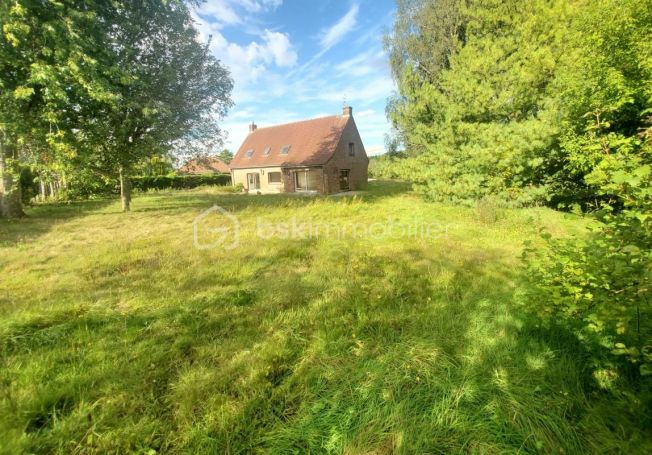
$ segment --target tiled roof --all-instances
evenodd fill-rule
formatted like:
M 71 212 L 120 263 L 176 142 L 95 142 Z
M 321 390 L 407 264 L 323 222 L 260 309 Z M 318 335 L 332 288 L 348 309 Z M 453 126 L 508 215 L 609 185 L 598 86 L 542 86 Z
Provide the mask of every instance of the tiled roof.
M 215 157 L 202 157 L 189 160 L 187 163 L 178 170 L 179 173 L 198 174 L 209 173 L 213 172 L 218 173 L 230 173 L 230 168 L 226 163 Z
M 230 165 L 232 169 L 269 166 L 304 166 L 323 165 L 333 156 L 345 126 L 351 117 L 347 116 L 330 116 L 326 117 L 255 129 L 247 137 L 236 154 Z M 285 154 L 285 146 L 289 148 Z

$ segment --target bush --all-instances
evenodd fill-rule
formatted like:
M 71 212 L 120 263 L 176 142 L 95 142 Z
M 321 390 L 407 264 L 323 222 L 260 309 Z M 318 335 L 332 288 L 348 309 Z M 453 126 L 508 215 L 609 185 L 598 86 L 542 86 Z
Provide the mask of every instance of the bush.
M 389 155 L 380 155 L 382 156 L 370 157 L 368 173 L 370 177 L 378 179 L 400 179 L 400 174 L 398 168 L 403 157 L 402 155 L 397 156 Z
M 225 186 L 231 184 L 231 176 L 228 174 L 207 174 L 203 175 L 184 175 L 162 176 L 146 176 L 134 177 L 131 179 L 133 188 L 145 192 L 151 190 L 180 189 L 188 189 L 195 188 L 200 186 L 209 185 Z
M 476 214 L 479 221 L 485 224 L 491 224 L 498 221 L 502 214 L 502 206 L 501 202 L 498 198 L 491 196 L 486 196 L 477 201 L 476 206 Z
M 546 319 L 567 324 L 589 348 L 598 364 L 602 362 L 607 353 L 637 366 L 642 375 L 652 375 L 652 140 L 652 126 L 641 135 L 645 141 L 634 138 L 609 138 L 611 142 L 603 141 L 603 147 L 609 146 L 609 153 L 587 180 L 599 188 L 603 195 L 614 195 L 618 198 L 611 205 L 605 204 L 598 216 L 602 222 L 586 239 L 554 239 L 548 234 L 543 235 L 549 247 L 544 249 L 528 247 L 525 254 L 530 274 L 538 294 L 532 301 L 537 311 Z

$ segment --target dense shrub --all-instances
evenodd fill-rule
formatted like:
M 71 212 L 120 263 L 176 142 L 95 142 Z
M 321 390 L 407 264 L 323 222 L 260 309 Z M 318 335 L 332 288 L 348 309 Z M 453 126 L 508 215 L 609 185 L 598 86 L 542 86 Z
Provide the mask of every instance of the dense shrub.
M 188 189 L 195 188 L 200 186 L 209 185 L 225 186 L 231 184 L 231 176 L 228 174 L 206 174 L 202 175 L 144 176 L 131 178 L 134 189 L 142 191 L 172 189 Z
M 547 320 L 570 325 L 582 341 L 588 344 L 600 363 L 608 352 L 635 364 L 643 375 L 652 375 L 652 145 L 652 126 L 640 133 L 640 137 L 596 136 L 602 145 L 602 149 L 609 152 L 592 173 L 586 179 L 598 189 L 600 195 L 616 196 L 612 204 L 604 203 L 601 211 L 597 213 L 601 223 L 588 238 L 555 239 L 548 235 L 544 235 L 548 248 L 529 247 L 524 255 L 538 295 L 532 301 L 536 310 Z
M 119 193 L 119 185 L 116 179 L 110 178 L 106 176 L 99 176 L 91 170 L 87 169 L 81 169 L 68 173 L 67 186 L 62 192 L 61 198 L 65 200 L 81 200 L 111 197 Z
M 374 156 L 370 157 L 368 170 L 370 178 L 385 179 L 399 179 L 401 176 L 399 169 L 403 156 L 392 155 L 386 154 L 388 155 Z

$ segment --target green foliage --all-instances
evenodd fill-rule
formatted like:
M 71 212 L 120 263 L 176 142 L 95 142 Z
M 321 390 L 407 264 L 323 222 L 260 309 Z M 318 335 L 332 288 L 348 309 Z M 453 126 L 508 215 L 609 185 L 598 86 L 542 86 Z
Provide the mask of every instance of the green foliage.
M 231 162 L 234 156 L 232 152 L 227 149 L 223 149 L 223 150 L 219 152 L 216 156 L 225 163 L 228 164 Z
M 613 141 L 613 135 L 608 143 L 611 151 L 587 177 L 603 194 L 617 197 L 617 207 L 605 203 L 600 214 L 601 223 L 587 239 L 555 239 L 546 235 L 547 248 L 529 248 L 526 257 L 528 266 L 538 291 L 538 311 L 548 319 L 563 320 L 578 330 L 580 338 L 586 341 L 604 359 L 601 349 L 623 357 L 637 365 L 642 374 L 652 374 L 652 150 L 648 129 L 643 144 L 633 139 Z
M 82 3 L 67 0 L 51 3 L 16 0 L 0 2 L 0 129 L 4 145 L 0 142 L 0 152 L 21 157 L 23 164 L 37 162 L 55 172 L 64 169 L 90 169 L 104 178 L 138 172 L 142 163 L 154 157 L 163 157 L 176 148 L 189 149 L 202 146 L 212 149 L 222 144 L 217 122 L 231 105 L 230 94 L 233 84 L 228 72 L 197 37 L 190 11 L 191 5 L 183 1 L 113 2 L 92 1 Z M 6 170 L 0 165 L 0 175 Z
M 649 43 L 652 38 L 652 5 L 648 2 L 645 8 L 639 8 L 640 2 L 601 1 L 599 8 L 584 16 L 577 26 L 593 32 L 581 36 L 586 45 L 579 47 L 566 68 L 572 68 L 560 78 L 559 97 L 569 101 L 568 129 L 561 141 L 568 163 L 562 172 L 582 176 L 584 183 L 590 187 L 600 210 L 596 213 L 601 223 L 587 239 L 558 240 L 547 236 L 547 249 L 530 248 L 526 257 L 540 296 L 536 309 L 548 318 L 564 321 L 577 329 L 580 338 L 591 345 L 596 356 L 605 361 L 604 350 L 633 362 L 642 374 L 652 374 L 652 314 L 651 301 L 652 255 L 652 129 L 649 114 L 652 104 L 652 49 Z M 597 23 L 604 25 L 595 30 Z
M 371 178 L 382 179 L 396 179 L 400 178 L 400 172 L 398 168 L 401 164 L 401 158 L 397 156 L 392 156 L 388 154 L 378 156 L 373 156 L 369 158 L 369 164 L 368 173 Z
M 167 156 L 160 156 L 156 155 L 145 159 L 134 167 L 134 171 L 137 175 L 146 176 L 158 176 L 172 174 L 174 170 L 171 157 Z
M 388 105 L 388 113 L 394 125 L 404 137 L 409 156 L 401 170 L 404 178 L 414 182 L 416 189 L 432 200 L 461 202 L 470 205 L 487 194 L 509 201 L 513 205 L 533 203 L 545 200 L 546 156 L 554 145 L 560 127 L 549 112 L 547 101 L 569 22 L 565 1 L 514 1 L 457 2 L 454 14 L 427 14 L 441 2 L 425 0 L 412 2 L 417 11 L 410 13 L 417 25 L 405 36 L 400 8 L 395 30 L 387 40 L 400 93 Z M 440 34 L 456 37 L 434 62 L 422 59 L 419 42 L 437 41 Z
M 610 140 L 614 146 L 635 136 L 650 98 L 650 54 L 651 4 L 650 0 L 602 1 L 565 0 L 522 2 L 514 0 L 471 1 L 456 7 L 454 12 L 431 14 L 430 9 L 442 2 L 431 0 L 400 2 L 395 28 L 387 40 L 399 92 L 388 106 L 388 114 L 405 141 L 410 157 L 400 169 L 404 178 L 414 182 L 415 188 L 433 200 L 462 202 L 470 205 L 485 195 L 498 196 L 514 205 L 546 202 L 567 208 L 578 203 L 584 208 L 608 199 L 588 177 L 599 164 L 605 153 L 604 140 Z M 423 44 L 437 39 L 441 33 L 457 37 L 433 62 L 423 56 Z
M 202 175 L 177 175 L 132 177 L 131 180 L 133 188 L 142 191 L 172 189 L 189 189 L 207 185 L 212 185 L 225 186 L 231 184 L 231 176 L 227 174 L 206 174 Z

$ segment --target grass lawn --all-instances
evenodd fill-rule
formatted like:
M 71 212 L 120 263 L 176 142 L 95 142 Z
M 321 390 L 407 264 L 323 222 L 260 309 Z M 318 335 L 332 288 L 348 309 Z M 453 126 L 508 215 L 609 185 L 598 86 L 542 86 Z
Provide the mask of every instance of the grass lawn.
M 519 256 L 524 240 L 536 238 L 540 226 L 557 236 L 583 232 L 587 220 L 546 209 L 505 210 L 493 221 L 493 213 L 426 203 L 397 183 L 374 182 L 368 194 L 356 197 L 243 196 L 221 192 L 218 188 L 142 195 L 135 198 L 132 213 L 121 214 L 116 200 L 33 207 L 25 220 L 0 222 L 0 451 L 7 453 L 344 453 L 348 454 L 433 453 L 570 453 L 603 452 L 642 453 L 651 450 L 649 428 L 623 398 L 602 387 L 580 347 L 563 331 L 540 328 L 528 316 Z M 239 247 L 227 252 L 222 248 L 198 249 L 193 246 L 193 218 L 216 203 L 237 216 L 240 223 Z M 289 221 L 294 217 L 301 223 L 314 222 L 342 228 L 348 235 L 323 234 L 290 239 L 257 233 L 258 225 Z M 409 227 L 426 223 L 436 227 L 426 235 L 413 235 Z M 349 226 L 377 226 L 367 237 Z M 206 222 L 221 223 L 217 214 Z

